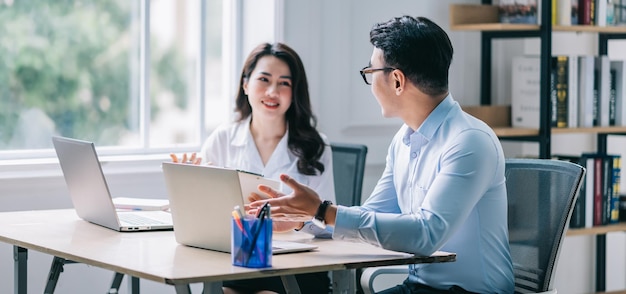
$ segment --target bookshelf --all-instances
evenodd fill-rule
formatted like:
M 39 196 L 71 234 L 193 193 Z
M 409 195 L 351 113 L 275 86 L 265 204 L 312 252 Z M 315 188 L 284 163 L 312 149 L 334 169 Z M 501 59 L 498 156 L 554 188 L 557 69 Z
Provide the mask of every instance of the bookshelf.
M 481 35 L 481 56 L 482 64 L 481 68 L 480 105 L 491 105 L 491 71 L 492 41 L 496 39 L 539 38 L 540 42 L 540 121 L 538 129 L 516 128 L 505 126 L 499 126 L 493 128 L 497 136 L 502 140 L 537 142 L 539 158 L 551 158 L 551 139 L 553 135 L 566 134 L 591 134 L 597 136 L 597 142 L 596 153 L 607 153 L 607 139 L 609 135 L 626 135 L 626 126 L 578 128 L 552 128 L 550 120 L 551 107 L 550 100 L 550 59 L 552 52 L 552 32 L 593 33 L 598 34 L 598 55 L 606 55 L 608 51 L 608 41 L 616 39 L 626 39 L 626 26 L 609 26 L 603 27 L 584 25 L 574 25 L 568 26 L 552 25 L 551 18 L 552 13 L 551 1 L 539 1 L 543 13 L 539 16 L 541 25 L 527 24 L 511 24 L 499 23 L 498 8 L 492 5 L 490 0 L 482 0 L 482 5 L 470 4 L 452 4 L 449 11 L 450 17 L 450 29 L 457 31 L 479 31 Z M 605 292 L 606 258 L 606 233 L 626 231 L 626 223 L 580 229 L 569 229 L 566 236 L 596 235 L 596 292 L 601 293 L 626 293 L 626 291 L 610 292 Z

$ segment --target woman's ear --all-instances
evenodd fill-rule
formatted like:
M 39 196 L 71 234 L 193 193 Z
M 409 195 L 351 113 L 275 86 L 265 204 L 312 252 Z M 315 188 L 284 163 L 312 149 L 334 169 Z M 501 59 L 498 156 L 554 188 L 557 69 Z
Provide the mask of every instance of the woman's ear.
M 248 82 L 246 81 L 244 81 L 242 87 L 243 90 L 245 95 L 248 95 L 247 89 L 248 85 Z

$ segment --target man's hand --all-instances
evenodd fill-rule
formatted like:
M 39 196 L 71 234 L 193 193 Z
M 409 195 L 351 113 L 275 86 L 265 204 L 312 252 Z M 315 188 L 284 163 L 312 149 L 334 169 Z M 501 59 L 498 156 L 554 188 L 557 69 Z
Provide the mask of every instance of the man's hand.
M 302 226 L 302 222 L 286 221 L 285 219 L 272 217 L 273 221 L 273 232 L 284 232 L 291 231 L 294 229 L 300 229 Z M 255 201 L 271 199 L 269 195 L 262 193 L 250 193 L 247 198 L 250 203 Z M 285 196 L 285 194 L 276 191 L 271 197 L 275 198 Z M 249 210 L 251 214 L 256 213 L 256 209 L 251 209 L 246 205 L 247 211 Z
M 259 209 L 266 202 L 270 202 L 272 218 L 277 220 L 301 222 L 311 220 L 316 213 L 318 208 L 322 202 L 317 193 L 307 186 L 301 184 L 292 178 L 285 174 L 281 174 L 280 180 L 292 189 L 293 193 L 286 195 L 265 185 L 259 185 L 259 191 L 267 194 L 270 199 L 266 200 L 257 200 L 249 204 L 252 210 Z

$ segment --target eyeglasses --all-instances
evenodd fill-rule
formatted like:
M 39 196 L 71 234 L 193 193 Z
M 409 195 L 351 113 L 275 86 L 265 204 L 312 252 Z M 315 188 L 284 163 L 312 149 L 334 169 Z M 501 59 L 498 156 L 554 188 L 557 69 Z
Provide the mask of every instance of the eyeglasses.
M 379 68 L 372 68 L 364 67 L 360 72 L 361 75 L 364 81 L 367 85 L 371 85 L 372 79 L 372 74 L 377 71 L 387 71 L 396 70 L 396 68 L 389 67 Z

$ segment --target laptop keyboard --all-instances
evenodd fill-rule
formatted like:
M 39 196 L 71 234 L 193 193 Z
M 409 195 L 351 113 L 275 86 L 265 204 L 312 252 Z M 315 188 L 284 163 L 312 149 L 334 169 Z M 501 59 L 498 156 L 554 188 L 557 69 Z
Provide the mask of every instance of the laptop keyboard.
M 150 225 L 161 224 L 165 224 L 165 223 L 158 220 L 141 216 L 134 214 L 120 214 L 119 216 L 120 220 L 129 224 L 134 225 Z

